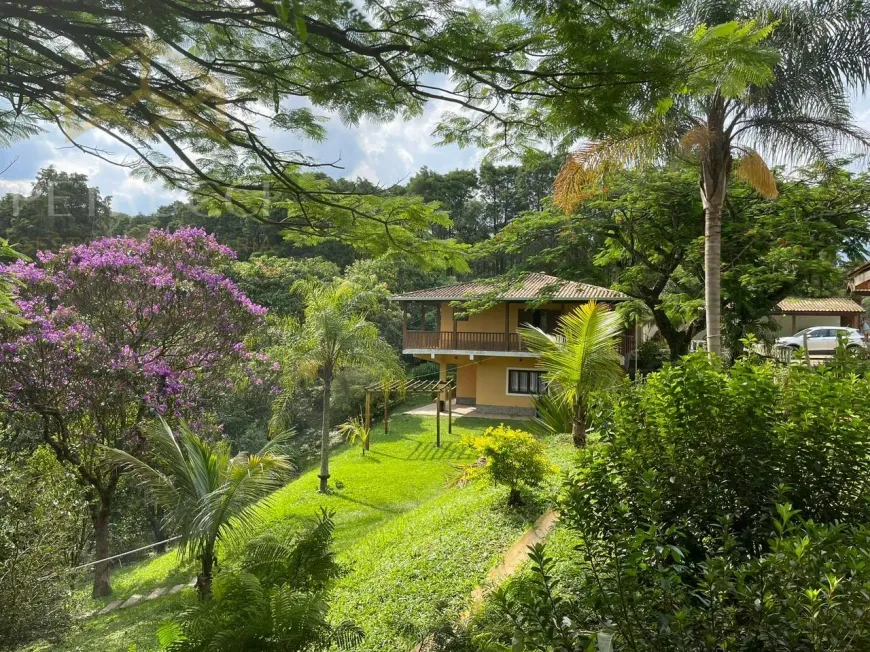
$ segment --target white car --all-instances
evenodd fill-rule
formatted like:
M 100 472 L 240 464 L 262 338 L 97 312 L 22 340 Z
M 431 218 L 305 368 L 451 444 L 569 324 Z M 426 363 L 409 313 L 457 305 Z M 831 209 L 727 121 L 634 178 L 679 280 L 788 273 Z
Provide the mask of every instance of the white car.
M 857 329 L 848 327 L 817 326 L 804 329 L 791 336 L 778 338 L 775 342 L 776 346 L 785 347 L 795 349 L 806 347 L 810 353 L 821 354 L 833 354 L 841 339 L 848 349 L 865 348 L 866 344 L 861 334 Z

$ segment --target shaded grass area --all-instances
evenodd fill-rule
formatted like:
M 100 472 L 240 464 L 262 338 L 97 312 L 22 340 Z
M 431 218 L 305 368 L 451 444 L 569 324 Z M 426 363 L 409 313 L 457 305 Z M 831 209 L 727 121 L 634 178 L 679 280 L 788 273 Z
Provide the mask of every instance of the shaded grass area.
M 333 492 L 327 496 L 318 493 L 317 469 L 311 469 L 274 494 L 272 503 L 264 509 L 265 528 L 276 532 L 295 531 L 311 520 L 322 506 L 335 512 L 335 543 L 341 558 L 346 558 L 368 534 L 443 494 L 452 492 L 450 485 L 460 475 L 462 466 L 470 461 L 469 452 L 460 444 L 461 434 L 480 431 L 491 425 L 491 421 L 464 419 L 455 424 L 453 435 L 446 434 L 446 423 L 442 421 L 442 448 L 435 448 L 434 418 L 398 415 L 391 419 L 389 436 L 377 427 L 372 436 L 372 450 L 363 457 L 359 448 L 340 447 L 333 451 L 331 466 Z M 164 597 L 123 610 L 77 622 L 63 642 L 41 644 L 30 649 L 63 651 L 96 650 L 103 652 L 157 650 L 156 630 L 161 623 L 195 598 L 193 591 L 186 590 L 177 596 Z M 124 599 L 134 594 L 146 594 L 154 588 L 189 581 L 196 572 L 192 566 L 182 566 L 175 551 L 114 571 L 112 578 L 113 599 Z M 79 595 L 80 611 L 89 611 L 107 604 L 108 600 L 94 601 Z M 231 561 L 225 549 L 221 561 L 225 564 Z M 471 491 L 461 494 L 472 497 L 477 495 Z

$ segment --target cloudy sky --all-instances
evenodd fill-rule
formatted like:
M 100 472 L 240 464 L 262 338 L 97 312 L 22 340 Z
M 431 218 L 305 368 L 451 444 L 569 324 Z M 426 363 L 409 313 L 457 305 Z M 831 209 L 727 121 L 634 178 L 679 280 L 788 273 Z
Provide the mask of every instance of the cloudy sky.
M 437 147 L 431 134 L 444 108 L 431 104 L 421 117 L 406 122 L 398 119 L 385 123 L 364 122 L 357 127 L 347 127 L 335 118 L 329 122 L 329 138 L 323 143 L 301 142 L 289 133 L 267 132 L 266 139 L 276 150 L 299 149 L 320 161 L 337 161 L 342 169 L 329 172 L 335 176 L 360 177 L 387 186 L 406 180 L 424 166 L 439 172 L 477 166 L 483 153 L 472 148 L 461 149 L 455 146 Z M 0 171 L 12 164 L 0 178 L 0 193 L 13 192 L 27 194 L 35 176 L 41 168 L 51 165 L 62 171 L 85 173 L 104 195 L 112 196 L 114 210 L 132 214 L 151 212 L 159 206 L 184 197 L 183 193 L 145 182 L 129 175 L 127 170 L 73 149 L 57 131 L 48 131 L 28 140 L 14 144 L 10 149 L 0 150 Z M 82 142 L 112 152 L 117 160 L 126 156 L 123 148 L 103 134 L 89 132 L 82 137 Z M 856 116 L 862 127 L 870 129 L 870 97 L 856 97 L 854 104 Z
M 384 123 L 364 122 L 356 127 L 345 126 L 337 119 L 329 120 L 329 137 L 322 143 L 302 141 L 287 132 L 265 131 L 266 141 L 276 150 L 299 150 L 321 162 L 337 161 L 341 169 L 327 171 L 334 176 L 359 177 L 387 186 L 406 180 L 424 166 L 443 172 L 458 168 L 475 167 L 483 154 L 475 149 L 461 149 L 455 146 L 438 147 L 431 136 L 443 108 L 432 105 L 421 116 L 408 122 L 398 119 Z M 0 151 L 0 171 L 11 163 L 11 167 L 0 177 L 0 193 L 11 192 L 27 194 L 38 171 L 51 164 L 60 171 L 85 173 L 89 176 L 91 184 L 99 187 L 102 194 L 112 196 L 114 210 L 132 214 L 151 212 L 159 206 L 184 197 L 183 193 L 130 176 L 126 170 L 74 149 L 56 129 L 49 131 Z M 81 137 L 82 144 L 98 147 L 113 154 L 113 159 L 122 160 L 126 154 L 123 147 L 99 132 L 90 131 Z

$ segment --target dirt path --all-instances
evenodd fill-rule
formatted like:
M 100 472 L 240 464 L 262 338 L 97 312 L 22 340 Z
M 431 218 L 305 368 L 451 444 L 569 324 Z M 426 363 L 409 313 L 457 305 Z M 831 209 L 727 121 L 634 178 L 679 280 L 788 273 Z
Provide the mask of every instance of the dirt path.
M 504 582 L 509 577 L 514 574 L 528 557 L 528 548 L 545 540 L 551 532 L 558 518 L 558 514 L 551 508 L 540 517 L 504 554 L 501 563 L 490 570 L 483 583 L 472 592 L 470 608 L 463 615 L 463 620 L 467 619 L 473 609 L 482 603 L 487 594 Z

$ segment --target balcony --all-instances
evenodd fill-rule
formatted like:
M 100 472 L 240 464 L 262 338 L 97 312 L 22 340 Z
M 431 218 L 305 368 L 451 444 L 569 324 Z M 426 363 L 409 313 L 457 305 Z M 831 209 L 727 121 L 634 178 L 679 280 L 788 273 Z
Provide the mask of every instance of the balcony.
M 505 353 L 514 352 L 530 354 L 519 333 L 468 332 L 434 331 L 406 330 L 403 337 L 403 350 L 408 351 L 424 351 L 428 352 L 447 351 L 464 351 L 501 352 Z M 635 335 L 626 333 L 620 341 L 619 351 L 621 355 L 626 356 L 634 350 Z
M 404 350 L 448 350 L 502 352 L 523 352 L 528 350 L 523 346 L 519 333 L 465 332 L 439 331 L 425 331 L 409 330 L 404 333 L 403 346 Z

